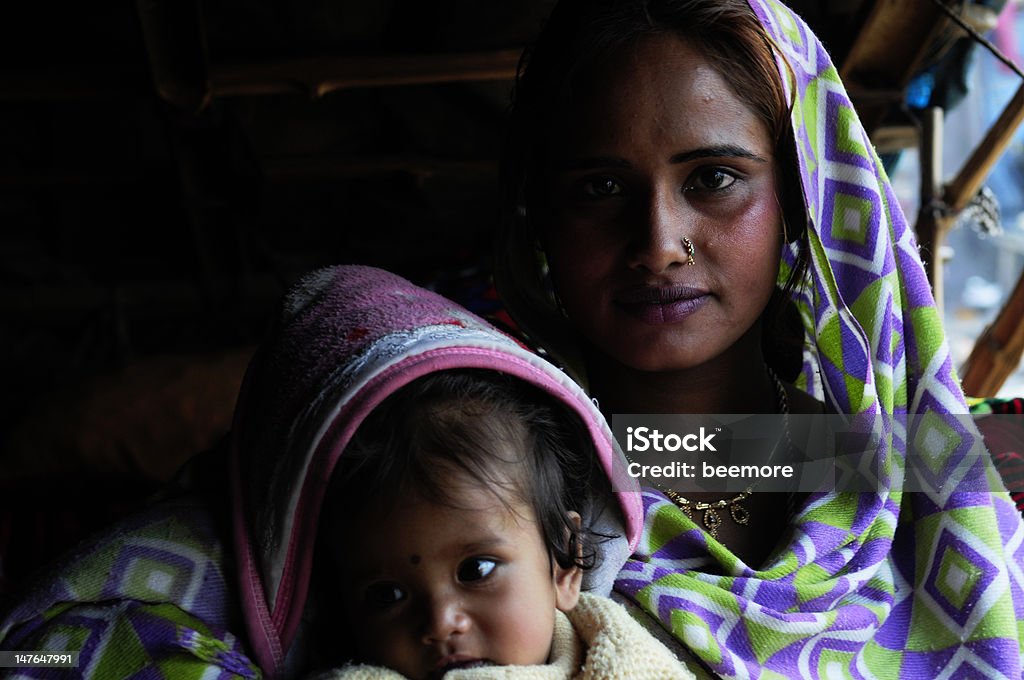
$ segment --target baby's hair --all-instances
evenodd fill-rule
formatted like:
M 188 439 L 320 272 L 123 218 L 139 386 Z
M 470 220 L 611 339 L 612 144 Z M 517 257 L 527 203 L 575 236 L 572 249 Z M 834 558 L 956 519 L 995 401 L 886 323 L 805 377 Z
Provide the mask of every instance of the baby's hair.
M 460 369 L 435 373 L 412 381 L 382 402 L 361 425 L 344 452 L 332 479 L 325 510 L 334 521 L 384 510 L 381 506 L 397 496 L 413 494 L 431 502 L 459 507 L 460 498 L 452 498 L 448 488 L 453 472 L 461 473 L 493 492 L 507 506 L 516 501 L 532 508 L 551 558 L 561 567 L 593 568 L 597 563 L 596 537 L 588 526 L 577 526 L 569 517 L 571 510 L 581 514 L 584 524 L 600 510 L 595 503 L 609 497 L 610 487 L 604 474 L 593 474 L 597 465 L 595 449 L 579 417 L 542 390 L 513 376 L 483 369 Z

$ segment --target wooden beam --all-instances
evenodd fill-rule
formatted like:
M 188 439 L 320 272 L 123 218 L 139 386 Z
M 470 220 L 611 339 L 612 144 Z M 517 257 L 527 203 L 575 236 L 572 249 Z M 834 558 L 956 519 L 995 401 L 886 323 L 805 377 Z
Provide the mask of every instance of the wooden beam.
M 942 108 L 932 107 L 922 112 L 921 122 L 922 126 L 919 152 L 920 166 L 919 210 L 915 231 L 938 309 L 941 313 L 943 302 L 943 246 L 951 223 L 940 207 L 944 117 Z
M 966 206 L 979 190 L 992 167 L 1012 140 L 1015 131 L 1024 120 L 1024 85 L 1021 85 L 1001 114 L 954 178 L 947 186 L 944 193 L 944 200 L 953 211 L 958 212 Z
M 905 0 L 876 0 L 840 68 L 841 79 L 850 91 L 862 93 L 856 100 L 858 114 L 869 135 L 882 123 L 891 104 L 886 101 L 870 101 L 863 93 L 881 91 L 887 94 L 896 91 L 901 92 L 918 69 L 928 49 L 949 23 L 948 17 L 931 2 L 924 0 L 909 2 Z
M 279 94 L 297 94 L 318 97 L 335 90 L 360 87 L 377 87 L 454 82 L 514 80 L 522 47 L 509 49 L 451 54 L 419 54 L 314 58 L 239 64 L 214 64 L 209 66 L 209 95 L 216 97 Z M 96 64 L 88 65 L 60 64 L 51 67 L 0 71 L 0 102 L 47 101 L 67 101 L 96 99 L 141 98 L 152 94 L 153 82 L 143 66 Z M 192 96 L 186 85 L 183 93 L 175 91 L 175 98 Z
M 876 129 L 872 138 L 876 151 L 880 154 L 890 153 L 919 146 L 921 134 L 917 126 L 909 125 L 896 125 L 886 124 Z
M 472 81 L 512 80 L 515 76 L 522 49 L 517 48 L 483 52 L 448 54 L 400 54 L 373 56 L 330 57 L 247 64 L 222 64 L 210 66 L 210 89 L 214 97 L 299 93 L 316 98 L 335 90 L 362 87 L 375 87 Z
M 973 396 L 994 396 L 1006 380 L 1019 366 L 1024 349 L 1024 276 L 1023 274 L 994 321 L 979 337 L 961 370 L 963 388 L 966 394 Z M 977 193 L 992 167 L 1008 146 L 1017 128 L 1024 120 L 1024 85 L 1022 85 L 955 177 L 945 188 L 942 199 L 955 212 L 962 210 Z
M 1024 349 L 1024 326 L 1021 322 L 1024 317 L 1024 273 L 992 324 L 983 331 L 961 369 L 963 391 L 970 396 L 986 397 L 995 396 L 1006 380 L 1018 368 Z
M 149 62 L 154 87 L 160 97 L 180 110 L 194 113 L 200 111 L 209 103 L 210 95 L 208 83 L 206 37 L 200 8 L 197 0 L 136 0 L 136 5 Z

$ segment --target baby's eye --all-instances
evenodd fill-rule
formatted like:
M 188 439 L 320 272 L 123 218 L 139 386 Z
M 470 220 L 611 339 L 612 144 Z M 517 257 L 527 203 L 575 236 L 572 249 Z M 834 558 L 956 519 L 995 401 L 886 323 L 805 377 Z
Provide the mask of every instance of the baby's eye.
M 372 606 L 381 607 L 386 607 L 398 603 L 406 598 L 406 593 L 398 584 L 392 583 L 377 583 L 367 587 L 365 591 L 365 601 Z
M 688 185 L 684 187 L 684 191 L 696 190 L 699 191 L 717 191 L 725 189 L 731 186 L 737 179 L 735 175 L 724 169 L 720 168 L 704 168 L 694 173 Z
M 474 582 L 482 580 L 490 576 L 497 567 L 496 561 L 488 558 L 480 557 L 475 557 L 464 560 L 459 566 L 457 572 L 457 577 L 460 582 Z
M 583 192 L 589 197 L 596 198 L 603 198 L 621 194 L 623 190 L 622 186 L 614 178 L 608 177 L 599 177 L 588 179 L 582 183 Z

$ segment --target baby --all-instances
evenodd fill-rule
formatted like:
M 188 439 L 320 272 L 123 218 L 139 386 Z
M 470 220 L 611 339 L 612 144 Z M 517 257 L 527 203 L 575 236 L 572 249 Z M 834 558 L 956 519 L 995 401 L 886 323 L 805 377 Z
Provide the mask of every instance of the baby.
M 352 679 L 363 678 L 461 679 L 480 678 L 690 678 L 690 672 L 611 600 L 580 593 L 583 573 L 597 565 L 602 539 L 582 518 L 596 516 L 612 493 L 586 431 L 561 403 L 538 388 L 510 375 L 482 369 L 460 369 L 429 374 L 399 389 L 372 412 L 346 448 L 328 490 L 318 541 L 343 626 L 346 654 L 354 661 L 324 677 Z

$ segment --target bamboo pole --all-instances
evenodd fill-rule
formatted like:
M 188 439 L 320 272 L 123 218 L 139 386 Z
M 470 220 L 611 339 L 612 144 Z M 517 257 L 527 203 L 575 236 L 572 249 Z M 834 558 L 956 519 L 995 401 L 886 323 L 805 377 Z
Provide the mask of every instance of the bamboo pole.
M 339 89 L 472 81 L 504 80 L 515 78 L 521 48 L 482 52 L 447 54 L 409 54 L 301 59 L 259 64 L 226 64 L 212 65 L 210 71 L 210 86 L 214 97 L 262 94 L 307 93 L 315 98 Z
M 941 193 L 941 172 L 943 129 L 944 118 L 942 108 L 932 107 L 923 112 L 919 148 L 920 170 L 919 210 L 915 231 L 931 285 L 936 304 L 941 312 L 943 304 L 943 272 L 942 249 L 949 226 L 949 220 L 944 217 L 938 206 Z
M 515 76 L 522 47 L 507 49 L 449 54 L 416 54 L 312 58 L 249 63 L 208 65 L 208 83 L 197 78 L 197 69 L 190 69 L 188 77 L 172 72 L 167 79 L 175 86 L 174 98 L 194 101 L 198 91 L 200 98 L 268 94 L 302 94 L 318 97 L 337 89 L 476 81 L 512 80 Z M 0 73 L 0 102 L 41 101 L 64 101 L 145 97 L 153 92 L 144 68 L 124 66 L 64 64 L 46 68 L 7 69 Z M 162 88 L 160 94 L 165 97 L 173 93 L 167 88 Z
M 1006 379 L 1018 367 L 1024 348 L 1024 324 L 1020 323 L 1024 316 L 1024 275 L 1022 275 L 994 322 L 982 332 L 961 370 L 963 391 L 970 396 L 994 396 L 1002 386 Z
M 1024 119 L 1024 84 L 1022 84 L 986 135 L 963 165 L 957 175 L 947 186 L 944 193 L 944 201 L 954 212 L 958 212 L 964 208 L 980 189 L 991 168 L 1008 146 L 1017 128 Z
M 991 325 L 985 329 L 976 342 L 969 357 L 961 369 L 962 385 L 965 393 L 974 396 L 993 396 L 1019 364 L 1024 349 L 1024 280 L 1024 274 Z M 978 191 L 992 166 L 1010 143 L 1016 129 L 1024 119 L 1024 85 L 1021 85 L 994 124 L 944 192 L 944 200 L 955 211 L 962 210 Z

